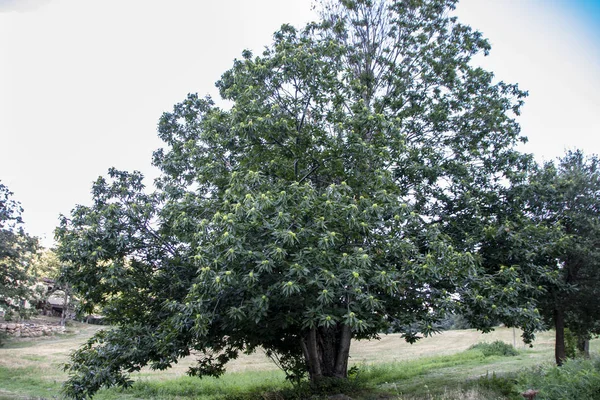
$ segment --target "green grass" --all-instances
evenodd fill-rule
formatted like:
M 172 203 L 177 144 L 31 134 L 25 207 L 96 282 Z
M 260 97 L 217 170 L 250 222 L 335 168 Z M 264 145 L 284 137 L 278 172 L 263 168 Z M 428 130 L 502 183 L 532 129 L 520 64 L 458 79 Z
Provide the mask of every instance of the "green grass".
M 32 341 L 6 341 L 2 346 L 3 349 L 16 349 L 32 347 L 36 345 L 36 342 Z
M 374 390 L 402 395 L 419 396 L 427 397 L 433 395 L 441 395 L 448 390 L 460 390 L 483 366 L 493 371 L 494 365 L 504 362 L 505 356 L 492 355 L 487 357 L 480 348 L 476 347 L 463 352 L 447 356 L 427 357 L 406 362 L 380 365 L 376 364 L 361 367 L 359 374 L 366 384 Z
M 278 371 L 254 371 L 250 372 L 228 374 L 221 378 L 196 378 L 186 376 L 165 381 L 158 381 L 145 378 L 135 382 L 131 388 L 124 390 L 113 388 L 101 391 L 95 398 L 101 400 L 124 399 L 184 399 L 207 400 L 246 398 L 255 398 L 262 399 L 262 394 L 267 392 L 287 390 L 291 387 L 284 379 L 284 374 Z
M 24 354 L 23 359 L 30 361 L 43 361 L 47 359 L 48 358 L 44 356 L 34 355 L 25 355 Z
M 8 394 L 17 394 L 43 398 L 57 395 L 60 391 L 61 386 L 61 382 L 47 380 L 43 378 L 44 372 L 42 369 L 34 367 L 11 369 L 0 366 L 0 398 L 11 398 Z M 14 398 L 20 398 L 15 396 Z

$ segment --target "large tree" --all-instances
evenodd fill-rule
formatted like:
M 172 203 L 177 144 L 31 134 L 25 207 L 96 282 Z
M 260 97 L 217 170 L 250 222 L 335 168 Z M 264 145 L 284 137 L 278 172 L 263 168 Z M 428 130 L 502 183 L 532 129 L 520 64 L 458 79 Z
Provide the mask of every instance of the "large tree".
M 38 248 L 37 239 L 31 237 L 25 233 L 21 216 L 22 209 L 19 203 L 12 198 L 12 193 L 4 184 L 0 183 L 0 307 L 5 313 L 6 318 L 18 318 L 28 316 L 33 309 L 27 304 L 35 295 L 33 288 L 34 282 L 31 270 L 32 260 Z
M 526 160 L 512 148 L 520 138 L 515 118 L 525 95 L 517 86 L 493 81 L 493 74 L 471 65 L 472 57 L 491 48 L 482 35 L 450 17 L 455 0 L 401 1 L 360 1 L 325 3 L 322 21 L 298 30 L 285 24 L 259 57 L 246 50 L 217 84 L 222 98 L 231 102 L 231 109 L 221 109 L 210 100 L 191 95 L 159 120 L 159 136 L 167 145 L 154 154 L 154 164 L 163 171 L 152 194 L 145 191 L 141 174 L 113 170 L 94 184 L 94 205 L 77 207 L 57 230 L 62 260 L 71 262 L 64 272 L 88 308 L 99 305 L 116 328 L 99 334 L 73 356 L 66 393 L 79 399 L 104 386 L 129 384 L 128 373 L 147 365 L 162 369 L 193 353 L 199 355 L 198 364 L 189 371 L 197 375 L 220 375 L 228 360 L 261 347 L 294 379 L 307 372 L 312 381 L 346 377 L 350 339 L 372 339 L 382 332 L 401 332 L 409 342 L 436 331 L 436 324 L 448 311 L 469 310 L 475 325 L 488 331 L 499 318 L 532 332 L 538 318 L 532 307 L 521 305 L 522 292 L 533 289 L 508 269 L 484 270 L 478 252 L 485 226 L 494 221 L 494 208 Z

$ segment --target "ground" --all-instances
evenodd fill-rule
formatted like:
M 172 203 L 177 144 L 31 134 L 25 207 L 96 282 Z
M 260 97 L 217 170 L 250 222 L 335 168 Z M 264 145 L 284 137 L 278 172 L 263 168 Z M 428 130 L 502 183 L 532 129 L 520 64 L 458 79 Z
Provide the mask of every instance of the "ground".
M 424 392 L 431 381 L 443 382 L 445 378 L 463 381 L 474 379 L 487 374 L 513 371 L 545 363 L 551 363 L 553 359 L 553 334 L 549 332 L 539 334 L 532 350 L 519 341 L 520 332 L 505 328 L 499 328 L 493 332 L 485 335 L 473 330 L 448 331 L 432 337 L 423 339 L 412 345 L 408 344 L 398 335 L 383 335 L 380 340 L 353 342 L 351 349 L 351 364 L 364 368 L 373 364 L 388 364 L 391 370 L 398 366 L 414 363 L 405 378 L 387 381 L 383 378 L 379 385 L 398 393 Z M 67 335 L 33 340 L 27 339 L 9 341 L 6 347 L 0 349 L 0 399 L 18 399 L 19 388 L 25 386 L 30 394 L 49 393 L 48 398 L 54 398 L 59 392 L 60 383 L 67 378 L 61 367 L 69 360 L 69 354 L 102 326 L 71 322 L 67 328 Z M 277 368 L 261 351 L 249 356 L 242 356 L 229 364 L 228 373 L 234 379 L 262 379 L 266 376 L 279 381 L 282 375 L 271 372 Z M 499 340 L 515 345 L 522 351 L 517 357 L 496 358 L 492 365 L 481 360 L 457 359 L 450 355 L 459 353 L 479 342 L 491 342 Z M 151 371 L 147 369 L 133 375 L 133 379 L 151 382 L 165 382 L 185 376 L 186 370 L 195 360 L 189 356 L 167 371 Z M 592 342 L 592 350 L 599 350 L 600 340 Z M 205 378 L 201 385 L 220 385 Z M 43 322 L 56 323 L 52 318 L 44 317 Z M 427 364 L 429 357 L 436 368 L 429 368 Z M 191 380 L 189 385 L 198 385 L 198 380 Z M 465 392 L 465 399 L 470 395 Z

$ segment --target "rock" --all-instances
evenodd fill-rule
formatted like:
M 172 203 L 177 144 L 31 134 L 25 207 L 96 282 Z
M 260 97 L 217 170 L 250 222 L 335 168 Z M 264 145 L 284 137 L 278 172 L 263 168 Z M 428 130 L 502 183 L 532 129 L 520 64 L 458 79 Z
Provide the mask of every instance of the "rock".
M 17 326 L 17 325 L 13 323 L 9 323 L 8 325 L 7 323 L 7 329 L 10 330 L 15 330 Z
M 529 389 L 522 393 L 521 394 L 522 396 L 527 399 L 534 399 L 539 392 L 538 390 Z
M 329 400 L 352 400 L 352 398 L 344 394 L 337 394 L 328 397 Z

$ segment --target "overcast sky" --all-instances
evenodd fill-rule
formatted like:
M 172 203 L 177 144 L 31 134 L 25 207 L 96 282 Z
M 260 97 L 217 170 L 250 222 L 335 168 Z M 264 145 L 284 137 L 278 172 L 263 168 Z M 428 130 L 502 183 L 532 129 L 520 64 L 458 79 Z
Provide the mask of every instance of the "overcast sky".
M 111 166 L 127 170 L 141 170 L 150 178 L 157 175 L 150 165 L 151 152 L 162 145 L 155 134 L 159 116 L 191 92 L 218 96 L 213 84 L 245 47 L 259 51 L 271 41 L 272 34 L 284 21 L 299 26 L 314 18 L 309 0 L 102 0 L 0 0 L 0 179 L 23 205 L 27 232 L 42 238 L 44 245 L 50 246 L 59 213 L 67 214 L 78 203 L 89 204 L 91 183 Z M 530 93 L 520 120 L 523 132 L 531 140 L 522 150 L 534 153 L 539 160 L 549 160 L 562 155 L 565 149 L 581 148 L 588 153 L 600 153 L 600 1 L 593 0 L 462 0 L 457 10 L 460 20 L 485 33 L 492 43 L 491 55 L 479 61 L 501 80 L 518 83 Z

